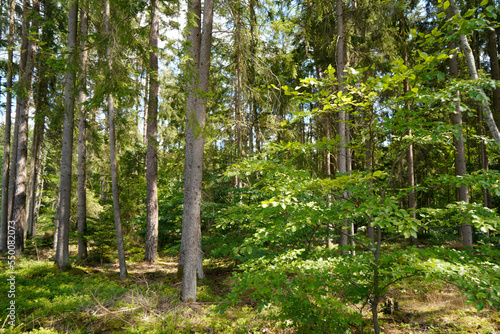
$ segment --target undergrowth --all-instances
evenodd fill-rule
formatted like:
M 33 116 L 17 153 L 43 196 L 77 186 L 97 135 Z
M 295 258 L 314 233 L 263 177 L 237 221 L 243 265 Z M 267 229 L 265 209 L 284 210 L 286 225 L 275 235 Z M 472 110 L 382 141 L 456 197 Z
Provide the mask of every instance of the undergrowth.
M 138 333 L 301 333 L 299 329 L 293 328 L 275 319 L 276 305 L 258 309 L 254 300 L 244 298 L 222 314 L 216 310 L 223 297 L 228 294 L 235 279 L 231 275 L 234 268 L 225 261 L 207 263 L 206 269 L 207 279 L 198 288 L 198 303 L 186 304 L 179 301 L 180 283 L 175 276 L 175 261 L 167 259 L 154 264 L 142 262 L 129 263 L 130 275 L 127 280 L 119 281 L 115 266 L 75 266 L 67 272 L 60 272 L 51 262 L 22 259 L 16 265 L 16 327 L 8 326 L 6 319 L 8 312 L 7 284 L 0 284 L 0 333 L 109 333 L 113 332 Z M 465 303 L 465 299 L 456 288 L 448 284 L 423 282 L 419 278 L 398 283 L 389 291 L 388 296 L 398 302 L 398 307 L 390 314 L 380 314 L 383 333 L 469 333 L 494 334 L 500 331 L 500 313 L 486 309 L 480 312 Z M 0 261 L 0 280 L 5 282 L 10 275 L 4 262 Z M 363 314 L 364 322 L 369 323 L 370 314 Z M 369 327 L 365 327 L 364 333 L 370 333 Z

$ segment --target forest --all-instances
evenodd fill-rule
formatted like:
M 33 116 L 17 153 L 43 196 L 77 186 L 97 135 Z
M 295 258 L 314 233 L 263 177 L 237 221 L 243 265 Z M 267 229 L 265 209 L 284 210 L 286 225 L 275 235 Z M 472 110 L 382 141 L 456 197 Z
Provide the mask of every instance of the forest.
M 500 37 L 500 2 L 496 0 L 135 0 L 0 0 L 0 135 L 5 139 L 1 146 L 0 333 L 436 333 L 500 333 Z

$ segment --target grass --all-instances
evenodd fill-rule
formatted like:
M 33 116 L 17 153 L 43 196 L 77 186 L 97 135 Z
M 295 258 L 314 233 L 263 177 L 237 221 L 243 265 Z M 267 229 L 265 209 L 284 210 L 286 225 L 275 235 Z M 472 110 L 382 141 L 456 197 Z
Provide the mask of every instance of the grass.
M 229 282 L 235 264 L 222 260 L 210 260 L 205 263 L 206 280 L 199 286 L 197 303 L 187 304 L 179 301 L 180 282 L 176 277 L 176 259 L 164 256 L 156 263 L 152 264 L 141 261 L 140 248 L 132 248 L 128 264 L 129 278 L 123 281 L 119 280 L 117 263 L 75 266 L 67 272 L 60 272 L 49 259 L 52 255 L 48 249 L 39 249 L 31 256 L 22 259 L 16 263 L 16 303 L 17 327 L 12 328 L 5 323 L 9 299 L 4 297 L 8 292 L 8 284 L 0 284 L 0 333 L 182 333 L 298 333 L 293 329 L 282 329 L 279 323 L 267 320 L 266 310 L 259 314 L 251 304 L 241 303 L 221 314 L 215 311 L 222 297 L 230 291 Z M 415 279 L 397 283 L 388 294 L 399 303 L 399 308 L 391 315 L 380 314 L 383 333 L 447 333 L 452 334 L 470 333 L 489 334 L 500 333 L 500 313 L 490 310 L 477 311 L 466 303 L 465 299 L 455 287 L 446 284 L 426 283 Z M 9 276 L 5 261 L 0 261 L 0 280 L 5 283 Z

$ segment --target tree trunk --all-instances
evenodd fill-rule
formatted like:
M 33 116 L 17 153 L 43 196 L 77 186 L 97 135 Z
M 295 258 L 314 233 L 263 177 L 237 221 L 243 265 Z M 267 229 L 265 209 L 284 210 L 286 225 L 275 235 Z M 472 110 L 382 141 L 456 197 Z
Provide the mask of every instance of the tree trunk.
M 27 239 L 28 239 L 36 235 L 36 225 L 35 212 L 37 200 L 38 189 L 40 181 L 40 172 L 42 160 L 42 145 L 44 136 L 45 116 L 43 106 L 44 95 L 47 94 L 47 81 L 44 77 L 45 70 L 44 65 L 40 63 L 39 68 L 40 73 L 36 105 L 35 118 L 35 126 L 33 136 L 30 173 L 28 196 L 28 200 L 27 229 L 25 233 Z
M 493 29 L 486 29 L 488 36 L 488 52 L 490 60 L 491 70 L 491 78 L 495 80 L 500 81 L 500 68 L 498 56 L 498 49 L 496 31 Z M 493 91 L 493 114 L 496 124 L 500 124 L 500 87 L 497 86 Z
M 450 117 L 452 124 L 458 128 L 458 135 L 455 139 L 455 172 L 456 176 L 462 176 L 466 175 L 466 163 L 465 148 L 462 127 L 462 116 L 459 102 L 455 102 L 455 113 L 452 113 Z M 462 224 L 461 228 L 463 241 L 463 245 L 466 247 L 473 247 L 472 236 L 472 228 L 470 224 Z M 462 185 L 458 190 L 458 200 L 467 203 L 469 202 L 468 185 Z M 458 78 L 458 64 L 457 55 L 456 55 L 450 59 L 450 73 L 453 78 Z M 457 100 L 460 99 L 460 92 L 456 91 L 456 96 Z M 451 43 L 450 48 L 454 50 L 455 45 Z
M 78 4 L 78 0 L 72 0 L 69 5 L 68 20 L 68 36 L 67 47 L 70 58 L 66 74 L 65 85 L 64 108 L 65 115 L 64 118 L 62 148 L 61 170 L 59 194 L 59 198 L 57 236 L 56 261 L 59 268 L 64 271 L 69 267 L 69 238 L 71 199 L 71 193 L 73 138 L 74 118 L 74 101 L 76 57 L 75 51 L 77 38 Z
M 39 4 L 38 0 L 34 0 L 32 6 L 32 11 L 36 13 L 33 20 L 32 25 L 34 29 L 35 36 L 29 38 L 28 47 L 26 51 L 26 66 L 20 77 L 18 85 L 17 107 L 16 109 L 19 114 L 19 126 L 18 131 L 17 154 L 15 193 L 13 213 L 13 220 L 15 221 L 16 231 L 15 235 L 16 255 L 20 255 L 24 248 L 24 229 L 26 209 L 26 192 L 27 170 L 28 123 L 28 119 L 30 103 L 30 97 L 32 89 L 32 82 L 36 58 L 36 45 L 38 30 L 38 23 L 36 16 L 39 10 Z M 25 21 L 29 20 L 29 17 L 31 13 L 29 1 L 25 0 L 23 4 L 24 8 L 23 15 Z M 25 33 L 28 38 L 30 31 L 26 29 Z
M 149 101 L 148 96 L 149 76 L 148 72 L 147 74 L 146 72 L 145 84 L 144 105 L 144 114 L 143 135 L 143 143 L 146 148 L 147 146 L 148 141 L 147 137 L 148 137 L 147 131 L 148 113 L 148 107 Z
M 213 0 L 206 0 L 203 18 L 203 33 L 201 37 L 200 21 L 195 22 L 197 26 L 191 27 L 188 39 L 191 43 L 190 53 L 193 59 L 191 63 L 194 73 L 189 73 L 190 85 L 186 111 L 186 137 L 185 182 L 183 223 L 179 269 L 182 273 L 183 277 L 181 288 L 181 300 L 188 302 L 196 302 L 196 276 L 203 276 L 201 263 L 202 258 L 201 241 L 201 200 L 204 140 L 203 136 L 206 117 L 206 96 L 200 96 L 198 90 L 202 94 L 208 90 L 208 77 L 210 65 L 213 13 Z M 189 4 L 189 12 L 201 18 L 201 4 L 199 0 L 192 0 Z
M 411 141 L 407 149 L 407 164 L 408 169 L 407 173 L 408 187 L 412 189 L 415 185 L 415 179 L 414 156 L 414 147 Z M 416 219 L 416 211 L 417 207 L 415 190 L 411 189 L 408 195 L 408 210 L 409 208 L 411 218 L 414 220 Z M 407 48 L 405 45 L 403 48 L 403 54 L 404 62 L 405 66 L 408 66 L 408 57 Z M 409 83 L 409 79 L 405 77 L 404 84 L 404 92 L 405 94 L 410 91 Z M 418 247 L 418 238 L 411 236 L 411 239 L 414 245 Z M 412 131 L 411 127 L 408 131 L 408 136 L 412 142 Z M 406 104 L 406 109 L 409 110 L 411 105 Z
M 455 174 L 458 176 L 466 175 L 466 163 L 465 148 L 462 127 L 462 117 L 459 100 L 460 98 L 460 93 L 458 90 L 456 93 L 457 102 L 455 102 L 455 112 L 450 116 L 452 124 L 458 128 L 458 137 L 455 138 Z M 477 73 L 475 70 L 475 61 L 465 35 L 460 35 L 461 45 L 467 60 L 470 74 L 472 79 L 477 79 Z M 463 222 L 461 229 L 464 247 L 473 247 L 472 232 L 472 225 Z M 450 58 L 450 73 L 453 78 L 458 78 L 458 56 L 455 52 L 454 57 Z M 469 203 L 468 185 L 461 185 L 458 191 L 458 200 L 467 203 Z M 454 0 L 450 0 L 451 10 L 447 13 L 449 18 L 453 15 L 458 15 L 458 9 Z M 450 45 L 450 49 L 454 50 L 456 46 L 453 42 Z M 489 112 L 492 118 L 491 109 Z
M 257 26 L 257 17 L 255 12 L 256 2 L 255 0 L 249 0 L 250 20 L 250 51 L 249 49 L 250 58 L 248 71 L 249 87 L 249 111 L 251 116 L 250 129 L 252 129 L 252 134 L 255 135 L 255 149 L 258 153 L 261 148 L 261 143 L 262 139 L 261 137 L 259 117 L 257 111 L 257 102 L 255 97 L 256 85 L 255 86 L 256 78 L 256 58 L 258 57 L 257 52 L 257 40 L 255 35 Z M 252 139 L 252 147 L 253 145 L 253 137 Z
M 86 75 L 88 52 L 86 49 L 86 41 L 88 33 L 88 16 L 87 9 L 88 3 L 84 2 L 80 9 L 80 71 L 79 80 L 80 86 L 78 90 L 79 123 L 78 130 L 79 137 L 78 138 L 78 207 L 77 211 L 78 221 L 78 252 L 77 259 L 80 260 L 87 258 L 87 242 L 86 237 L 87 223 L 86 218 L 87 214 L 86 209 L 87 204 L 86 191 L 86 126 L 87 110 L 85 105 L 86 97 Z
M 344 73 L 345 69 L 344 54 L 344 25 L 343 4 L 343 0 L 337 0 L 337 16 L 338 34 L 336 55 L 337 65 L 338 92 L 344 92 Z M 338 114 L 338 134 L 340 138 L 338 162 L 338 170 L 341 175 L 347 173 L 347 151 L 346 128 L 346 112 L 340 107 Z M 347 219 L 343 224 L 342 231 L 340 235 L 339 248 L 346 247 L 348 244 L 348 234 L 349 228 Z M 343 195 L 347 197 L 347 194 Z M 345 254 L 345 251 L 341 252 Z
M 158 148 L 157 133 L 157 128 L 158 92 L 159 88 L 158 67 L 158 62 L 159 14 L 159 0 L 151 0 L 151 21 L 150 46 L 150 69 L 149 100 L 148 109 L 149 113 L 147 123 L 148 146 L 147 153 L 147 223 L 145 253 L 145 261 L 153 262 L 157 259 L 158 237 L 158 205 L 157 182 L 157 152 Z
M 372 135 L 371 130 L 369 136 L 365 144 L 365 164 L 367 172 L 371 174 L 373 173 L 372 160 Z M 367 223 L 367 235 L 373 245 L 375 242 L 375 231 L 373 226 L 371 225 L 372 221 L 372 217 L 369 217 L 369 219 Z M 369 178 L 371 179 L 369 181 L 372 186 L 373 184 L 373 179 Z
M 109 93 L 108 100 L 109 135 L 110 147 L 110 156 L 111 170 L 114 216 L 116 235 L 120 272 L 120 279 L 123 279 L 127 277 L 127 270 L 126 266 L 124 248 L 122 227 L 120 213 L 118 178 L 118 173 L 116 153 L 116 140 L 114 118 L 114 101 L 112 93 Z M 106 0 L 105 5 L 105 23 L 106 33 L 109 38 L 110 34 L 110 5 L 109 0 Z M 110 69 L 112 68 L 111 49 L 110 45 L 108 44 L 107 49 L 108 65 Z M 108 38 L 108 43 L 110 43 L 110 39 Z
M 10 171 L 9 167 L 11 131 L 12 89 L 13 65 L 14 30 L 15 0 L 10 0 L 9 31 L 8 43 L 9 47 L 8 54 L 8 68 L 6 92 L 6 107 L 5 122 L 4 145 L 3 167 L 2 184 L 1 218 L 0 241 L 0 253 L 3 253 L 7 251 L 7 228 L 8 222 L 11 218 L 8 214 L 10 206 L 8 201 L 9 195 L 9 175 Z

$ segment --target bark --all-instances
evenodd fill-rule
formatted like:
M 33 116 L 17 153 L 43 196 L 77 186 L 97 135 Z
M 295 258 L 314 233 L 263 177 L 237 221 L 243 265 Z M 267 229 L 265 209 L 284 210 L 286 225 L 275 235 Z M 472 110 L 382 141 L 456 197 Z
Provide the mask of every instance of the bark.
M 8 214 L 10 205 L 9 204 L 9 176 L 10 170 L 9 166 L 11 133 L 12 88 L 13 66 L 14 28 L 15 1 L 11 0 L 10 2 L 9 29 L 8 43 L 9 47 L 8 56 L 8 70 L 7 77 L 5 126 L 4 141 L 3 171 L 2 180 L 1 224 L 0 231 L 0 253 L 3 253 L 7 251 L 7 225 L 10 218 Z
M 149 102 L 148 95 L 149 75 L 147 72 L 146 75 L 145 81 L 146 83 L 144 99 L 144 115 L 143 134 L 143 143 L 145 147 L 147 147 L 148 139 L 147 140 L 148 135 L 147 132 L 148 112 L 148 106 Z
M 481 140 L 480 147 L 480 151 L 481 169 L 488 171 L 489 169 L 488 156 L 484 140 Z M 488 208 L 492 208 L 492 201 L 491 194 L 488 188 L 482 188 L 484 206 Z M 484 128 L 483 124 L 484 120 L 484 116 L 481 111 L 479 114 L 479 125 L 478 132 L 481 137 L 484 136 Z
M 36 211 L 37 197 L 40 180 L 40 171 L 42 163 L 42 145 L 44 136 L 45 116 L 43 109 L 43 98 L 46 93 L 47 95 L 47 82 L 43 75 L 40 75 L 37 96 L 35 116 L 35 126 L 33 135 L 32 154 L 30 173 L 28 199 L 28 208 L 27 223 L 26 238 L 30 238 L 36 235 Z M 41 74 L 44 72 L 43 65 L 39 64 Z
M 466 162 L 465 149 L 462 126 L 462 118 L 460 106 L 460 93 L 458 90 L 456 93 L 455 112 L 450 116 L 452 124 L 456 126 L 458 131 L 458 136 L 455 136 L 455 174 L 458 176 L 466 175 Z M 465 55 L 468 65 L 470 77 L 474 80 L 478 78 L 475 66 L 475 61 L 465 35 L 460 35 L 461 47 Z M 464 247 L 473 247 L 472 232 L 472 225 L 464 223 L 461 227 L 463 242 Z M 458 78 L 458 56 L 455 52 L 454 57 L 450 58 L 450 73 L 453 78 Z M 458 191 L 458 200 L 467 203 L 469 202 L 468 186 L 462 185 Z M 447 12 L 449 18 L 452 15 L 459 15 L 457 6 L 454 0 L 450 0 L 451 10 Z M 487 106 L 493 124 L 495 126 L 489 106 Z M 455 50 L 455 44 L 451 43 L 450 48 Z M 481 107 L 479 111 L 482 112 Z
M 86 42 L 88 31 L 88 22 L 87 3 L 84 3 L 80 9 L 80 76 L 79 81 L 80 85 L 78 93 L 79 120 L 78 133 L 78 201 L 77 205 L 78 247 L 78 252 L 77 259 L 81 260 L 87 258 L 87 247 L 86 232 L 87 228 L 86 211 L 87 200 L 86 195 L 86 128 L 87 110 L 85 105 L 86 97 L 86 74 L 88 54 L 86 47 Z
M 500 68 L 498 54 L 498 49 L 496 31 L 493 29 L 487 29 L 488 37 L 488 52 L 490 60 L 491 68 L 491 78 L 495 80 L 500 81 Z M 500 124 L 500 87 L 497 86 L 493 91 L 493 113 L 496 124 Z
M 255 148 L 258 153 L 261 148 L 261 133 L 259 130 L 259 117 L 257 113 L 257 102 L 255 96 L 256 69 L 257 45 L 256 32 L 255 32 L 257 25 L 257 19 L 255 11 L 256 4 L 255 0 L 249 0 L 250 20 L 250 59 L 248 71 L 249 83 L 249 106 L 251 117 L 250 129 L 252 129 L 252 134 L 255 133 Z M 252 147 L 253 145 L 253 137 L 252 139 Z
M 241 103 L 242 81 L 242 62 L 241 39 L 241 15 L 239 9 L 238 12 L 234 14 L 235 18 L 235 30 L 236 58 L 236 67 L 234 100 L 235 118 L 236 144 L 237 153 L 236 154 L 238 162 L 242 156 L 242 118 Z M 240 189 L 242 186 L 242 181 L 237 174 L 235 177 L 235 188 Z
M 373 173 L 372 160 L 372 134 L 370 130 L 370 132 L 369 137 L 365 144 L 365 164 L 367 172 L 371 174 Z M 371 225 L 372 221 L 372 217 L 369 217 L 367 228 L 367 235 L 373 245 L 375 242 L 375 231 L 373 226 Z M 370 179 L 370 184 L 373 185 L 373 179 Z
M 124 249 L 123 237 L 119 199 L 118 174 L 116 151 L 116 141 L 114 117 L 114 100 L 111 92 L 108 97 L 108 109 L 109 129 L 110 151 L 111 174 L 112 182 L 112 188 L 116 237 L 120 271 L 120 279 L 123 279 L 127 277 L 127 272 Z M 107 36 L 110 37 L 110 5 L 109 0 L 106 0 L 105 5 L 105 27 Z M 108 44 L 107 49 L 108 65 L 111 70 L 112 67 L 111 46 Z
M 71 199 L 71 188 L 73 140 L 74 118 L 74 104 L 75 100 L 74 95 L 76 71 L 76 56 L 75 51 L 77 38 L 78 4 L 78 0 L 72 0 L 69 5 L 68 20 L 68 32 L 67 49 L 70 56 L 65 81 L 64 111 L 65 113 L 64 118 L 62 147 L 61 170 L 59 193 L 58 221 L 57 234 L 56 260 L 58 267 L 62 270 L 66 270 L 69 266 L 69 238 Z
M 486 123 L 496 143 L 500 146 L 500 132 L 495 122 L 492 111 L 487 100 L 482 100 L 480 105 L 479 112 L 484 112 L 485 118 Z M 467 63 L 469 74 L 471 79 L 474 80 L 478 79 L 478 75 L 475 63 L 474 55 L 465 35 L 461 34 L 460 37 L 460 45 L 465 57 Z M 460 14 L 455 0 L 449 0 L 450 6 L 453 15 L 459 16 Z
M 15 235 L 16 255 L 20 255 L 24 248 L 24 229 L 26 209 L 27 158 L 28 134 L 28 118 L 30 103 L 30 97 L 32 89 L 32 82 L 36 58 L 36 46 L 37 36 L 30 38 L 26 52 L 26 65 L 20 77 L 19 83 L 16 109 L 19 115 L 18 139 L 17 144 L 17 155 L 16 174 L 15 191 L 13 213 L 13 220 L 15 221 L 16 231 Z M 29 1 L 25 0 L 23 5 L 26 9 L 23 11 L 24 21 L 30 20 L 28 16 L 31 11 L 27 9 L 30 7 Z M 38 23 L 36 19 L 33 19 L 32 27 L 34 35 L 38 34 Z M 38 0 L 34 0 L 32 4 L 32 9 L 35 13 L 39 11 L 39 4 Z M 27 38 L 30 31 L 26 29 L 25 33 Z
M 344 25 L 343 4 L 343 0 L 337 0 L 337 22 L 338 28 L 337 51 L 336 57 L 337 63 L 337 71 L 338 89 L 340 92 L 344 92 L 344 84 L 343 86 L 344 78 L 345 65 L 344 56 Z M 338 170 L 341 175 L 347 173 L 347 151 L 346 128 L 346 112 L 341 108 L 339 108 L 338 117 L 338 134 L 340 138 L 338 162 Z M 341 248 L 348 245 L 348 221 L 346 220 L 343 224 L 342 232 L 340 236 L 339 245 Z M 344 194 L 345 197 L 348 194 Z
M 19 130 L 21 118 L 20 119 L 21 114 L 19 108 L 23 92 L 22 91 L 22 81 L 19 79 L 18 85 L 16 103 L 16 114 L 14 126 L 14 137 L 12 143 L 12 153 L 11 153 L 9 178 L 8 195 L 7 220 L 13 220 L 14 205 L 17 179 L 18 146 Z M 26 66 L 26 63 L 28 51 L 28 42 L 29 20 L 23 18 L 22 29 L 19 69 L 18 70 L 18 78 L 23 78 L 23 73 Z M 26 0 L 23 4 L 23 17 L 27 17 L 28 13 L 28 8 Z
M 149 112 L 147 123 L 147 133 L 148 137 L 147 142 L 148 147 L 147 152 L 147 223 L 145 253 L 145 261 L 154 262 L 158 256 L 157 252 L 158 244 L 158 206 L 157 173 L 158 169 L 157 156 L 158 145 L 157 138 L 157 130 L 158 92 L 159 88 L 158 67 L 158 55 L 159 21 L 159 0 L 151 0 L 152 7 L 151 12 L 150 54 L 150 69 L 149 100 L 148 108 Z
M 460 98 L 460 92 L 456 92 L 455 112 L 450 115 L 451 123 L 457 127 L 458 133 L 455 137 L 455 172 L 456 176 L 461 176 L 466 175 L 466 163 L 465 148 L 462 127 L 462 117 L 459 100 Z M 463 241 L 463 245 L 466 247 L 473 247 L 472 238 L 472 228 L 470 224 L 462 224 L 461 228 Z M 462 185 L 458 190 L 458 200 L 467 203 L 469 202 L 468 185 Z M 450 59 L 450 73 L 454 78 L 458 78 L 458 64 L 457 55 Z M 450 48 L 454 49 L 455 45 L 451 43 Z
M 412 131 L 411 127 L 408 131 L 408 136 L 410 139 L 410 143 L 407 149 L 407 164 L 408 169 L 407 173 L 408 183 L 408 187 L 411 188 L 415 186 L 415 179 L 414 156 L 414 147 L 412 141 Z M 411 189 L 408 195 L 408 206 L 410 213 L 411 218 L 415 220 L 416 218 L 416 211 L 417 207 L 415 190 Z M 404 92 L 405 94 L 410 91 L 409 83 L 409 79 L 405 77 L 404 84 Z M 403 56 L 405 65 L 408 66 L 408 55 L 406 47 L 404 47 L 403 52 Z M 418 247 L 418 239 L 412 236 L 411 239 L 414 245 Z M 405 109 L 409 110 L 410 106 L 411 105 L 407 104 Z
M 189 40 L 191 44 L 192 69 L 195 68 L 194 74 L 190 74 L 190 85 L 186 111 L 186 144 L 184 205 L 181 250 L 179 268 L 182 273 L 181 298 L 184 302 L 196 302 L 196 276 L 203 276 L 201 262 L 202 258 L 201 241 L 201 200 L 204 140 L 203 135 L 206 117 L 206 96 L 201 95 L 208 90 L 208 78 L 210 65 L 213 13 L 213 0 L 206 0 L 203 18 L 203 36 L 200 30 L 198 21 L 196 26 L 190 28 Z M 199 0 L 194 0 L 189 3 L 189 12 L 201 18 L 201 4 Z

